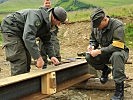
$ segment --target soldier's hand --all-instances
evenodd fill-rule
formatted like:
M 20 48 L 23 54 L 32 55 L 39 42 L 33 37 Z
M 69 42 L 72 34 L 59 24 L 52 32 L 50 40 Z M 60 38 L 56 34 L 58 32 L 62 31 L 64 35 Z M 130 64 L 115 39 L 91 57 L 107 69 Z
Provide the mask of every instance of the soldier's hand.
M 97 55 L 101 54 L 101 50 L 97 49 L 96 50 L 92 50 L 90 53 L 92 57 L 96 57 Z
M 42 58 L 43 57 L 39 57 L 37 60 L 36 66 L 38 67 L 36 68 L 42 68 L 44 64 L 44 62 Z
M 52 61 L 54 65 L 56 65 L 60 64 L 59 60 L 55 57 L 51 57 L 51 61 Z
M 90 53 L 93 49 L 94 51 L 94 46 L 89 45 L 87 48 L 87 52 L 89 52 Z

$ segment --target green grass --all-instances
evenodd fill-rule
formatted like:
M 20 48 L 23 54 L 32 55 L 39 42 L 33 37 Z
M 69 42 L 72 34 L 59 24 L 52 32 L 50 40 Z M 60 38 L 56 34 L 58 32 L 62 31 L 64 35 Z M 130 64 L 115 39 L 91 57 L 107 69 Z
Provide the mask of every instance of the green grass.
M 8 14 L 0 14 L 0 24 L 2 20 L 2 19 Z
M 126 35 L 125 34 L 126 38 L 126 44 L 130 47 L 132 48 L 133 46 L 133 23 L 129 23 L 131 24 L 127 24 L 125 29 Z
M 68 16 L 69 22 L 73 22 L 80 21 L 89 20 L 90 18 L 90 10 L 79 10 L 81 11 L 76 11 L 68 12 Z
M 0 30 L 0 47 L 2 44 L 2 35 L 1 37 L 2 34 Z
M 121 18 L 125 18 L 132 17 L 133 19 L 133 3 L 132 5 L 115 7 L 109 8 L 104 8 L 105 13 L 110 16 L 112 17 Z M 89 17 L 93 10 L 91 9 L 87 9 L 89 10 L 81 10 L 70 12 L 68 12 L 69 21 L 72 22 L 86 20 L 90 20 L 90 17 Z
M 133 4 L 133 0 L 80 0 L 78 1 L 86 2 L 88 4 L 92 4 L 96 6 L 102 7 L 106 8 L 105 7 L 109 8 L 110 7 L 119 6 L 126 5 Z
M 75 10 L 83 8 L 89 9 L 88 8 L 97 6 L 98 7 L 102 7 L 107 8 L 111 7 L 118 6 L 126 5 L 133 4 L 133 0 L 56 0 L 54 4 L 55 5 L 60 5 L 68 10 Z
M 106 8 L 106 10 L 107 14 L 111 15 L 113 17 L 133 17 L 133 4 L 131 5 L 126 6 L 128 5 L 124 6 L 116 7 L 109 8 Z
M 52 1 L 52 5 L 54 5 L 52 6 L 59 5 L 63 7 L 67 9 L 65 10 L 75 10 L 80 9 L 94 7 L 92 6 L 96 7 L 95 6 L 107 8 L 117 6 L 119 6 L 133 4 L 133 0 L 50 0 Z M 37 8 L 43 5 L 43 1 L 45 0 L 8 0 L 7 2 L 0 4 L 0 13 L 11 12 L 13 12 L 17 10 L 28 8 Z
M 86 2 L 83 2 L 79 0 L 58 0 L 58 2 L 56 2 L 55 6 L 59 6 L 59 5 L 63 7 L 68 11 L 73 11 L 81 9 L 79 10 L 83 9 L 94 8 L 96 8 L 96 6 L 93 6 L 93 5 Z
M 7 2 L 0 4 L 0 13 L 11 12 L 13 12 L 17 10 L 28 8 L 37 8 L 41 6 L 42 6 L 43 2 L 43 0 L 8 0 Z

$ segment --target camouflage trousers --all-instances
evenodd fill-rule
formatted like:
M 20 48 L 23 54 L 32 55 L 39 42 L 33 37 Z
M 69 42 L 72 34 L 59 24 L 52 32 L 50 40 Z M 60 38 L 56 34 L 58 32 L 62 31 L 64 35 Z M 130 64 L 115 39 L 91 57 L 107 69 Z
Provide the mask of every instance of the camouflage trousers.
M 16 75 L 29 72 L 30 71 L 31 57 L 23 42 L 21 38 L 12 34 L 8 33 L 4 33 L 2 34 L 3 38 L 3 45 L 5 50 L 6 60 L 10 62 L 11 69 L 11 73 L 12 77 L 14 75 Z
M 108 54 L 104 55 L 102 54 L 95 57 L 93 57 L 89 54 L 86 54 L 86 59 L 89 64 L 97 70 L 101 70 L 107 65 L 105 64 L 110 64 L 111 62 L 112 68 L 112 72 L 113 78 L 116 83 L 120 83 L 126 79 L 125 70 L 125 63 L 127 60 L 129 55 L 128 52 L 126 52 L 123 50 L 115 52 L 111 53 L 113 54 Z

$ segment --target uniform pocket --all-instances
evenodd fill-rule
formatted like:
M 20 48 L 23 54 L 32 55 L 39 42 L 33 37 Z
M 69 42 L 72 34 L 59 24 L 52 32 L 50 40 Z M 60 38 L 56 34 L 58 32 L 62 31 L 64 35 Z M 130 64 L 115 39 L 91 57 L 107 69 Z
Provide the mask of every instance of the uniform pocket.
M 6 55 L 6 60 L 9 61 L 13 61 L 18 60 L 18 57 L 16 56 L 17 54 L 16 47 L 17 49 L 17 41 L 12 41 L 12 42 L 4 44 L 5 51 Z
M 124 60 L 125 64 L 126 63 L 129 57 L 129 53 L 123 50 L 121 50 Z

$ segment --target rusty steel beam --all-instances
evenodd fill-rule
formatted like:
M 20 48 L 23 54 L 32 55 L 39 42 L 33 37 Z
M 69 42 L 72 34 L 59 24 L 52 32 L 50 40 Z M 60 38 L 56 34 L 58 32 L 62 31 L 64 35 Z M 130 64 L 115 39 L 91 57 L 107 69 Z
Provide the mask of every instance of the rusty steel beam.
M 6 78 L 0 80 L 0 99 L 3 100 L 20 99 L 27 97 L 31 95 L 35 95 L 40 94 L 43 98 L 51 94 L 45 90 L 45 85 L 48 86 L 48 89 L 53 89 L 53 88 L 57 90 L 56 92 L 60 91 L 61 90 L 69 87 L 77 83 L 78 81 L 74 81 L 76 78 L 80 82 L 85 80 L 91 77 L 93 77 L 92 76 L 88 74 L 88 66 L 86 62 L 87 61 L 81 60 L 77 60 L 77 61 L 61 65 L 48 69 L 43 70 L 35 72 L 32 72 L 15 76 Z M 52 79 L 47 76 L 51 75 L 48 73 L 52 73 L 54 72 L 56 74 L 55 79 Z M 46 91 L 46 94 L 42 94 L 42 88 L 43 86 L 43 91 Z M 78 77 L 82 77 L 81 80 L 79 79 L 78 78 Z M 32 100 L 34 100 L 34 96 L 32 96 Z M 63 85 L 63 84 L 67 84 L 68 85 Z M 53 82 L 50 81 L 52 80 Z M 43 82 L 42 80 L 43 78 Z M 70 85 L 69 83 L 70 81 Z M 52 83 L 52 87 L 51 85 Z M 49 81 L 51 82 L 48 82 Z

